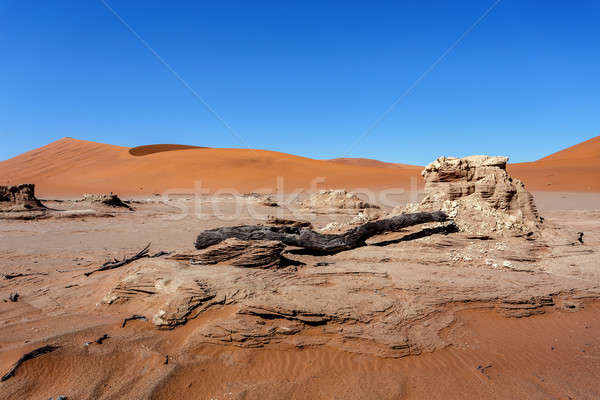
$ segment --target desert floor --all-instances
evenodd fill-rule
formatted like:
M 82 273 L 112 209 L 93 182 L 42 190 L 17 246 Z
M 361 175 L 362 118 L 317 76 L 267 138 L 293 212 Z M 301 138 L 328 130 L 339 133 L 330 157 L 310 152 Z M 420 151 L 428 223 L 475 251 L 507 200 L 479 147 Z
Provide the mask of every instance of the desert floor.
M 187 265 L 162 257 L 142 259 L 117 269 L 84 275 L 109 259 L 131 255 L 151 242 L 151 252 L 191 252 L 196 235 L 202 230 L 227 225 L 262 223 L 268 215 L 292 216 L 282 207 L 265 207 L 251 198 L 205 197 L 195 200 L 184 196 L 165 203 L 154 197 L 132 201 L 135 211 L 109 211 L 107 215 L 35 220 L 0 220 L 0 365 L 3 376 L 24 353 L 48 344 L 57 346 L 56 350 L 24 362 L 11 377 L 0 383 L 1 399 L 43 399 L 64 395 L 71 399 L 128 399 L 431 398 L 561 398 L 600 399 L 600 269 L 600 195 L 591 193 L 534 193 L 545 225 L 542 235 L 534 240 L 512 237 L 474 237 L 461 233 L 421 235 L 423 226 L 373 239 L 368 246 L 330 256 L 316 256 L 290 251 L 288 257 L 298 264 L 274 270 L 243 269 L 226 265 Z M 158 329 L 153 322 L 162 309 L 174 308 L 187 316 L 173 329 Z M 311 221 L 316 228 L 350 220 L 354 214 L 304 214 L 293 217 Z M 186 309 L 198 289 L 185 286 L 188 278 L 211 295 L 199 308 Z M 57 209 L 79 209 L 78 202 L 46 200 L 45 205 Z M 122 328 L 124 318 L 143 314 L 147 320 L 131 320 Z M 120 302 L 106 301 L 108 294 L 119 293 Z M 583 243 L 578 242 L 578 232 L 584 232 Z M 18 301 L 8 300 L 16 292 Z

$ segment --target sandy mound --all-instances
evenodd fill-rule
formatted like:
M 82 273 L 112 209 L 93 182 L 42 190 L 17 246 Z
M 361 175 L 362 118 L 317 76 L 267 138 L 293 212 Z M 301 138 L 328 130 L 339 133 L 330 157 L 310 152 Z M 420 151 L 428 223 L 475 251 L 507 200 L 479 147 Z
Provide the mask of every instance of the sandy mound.
M 262 205 L 268 207 L 279 207 L 279 204 L 275 201 L 271 195 L 262 193 L 251 192 L 240 195 L 244 199 L 256 202 L 257 204 Z
M 431 210 L 440 209 L 454 219 L 461 230 L 472 233 L 483 234 L 498 232 L 528 233 L 539 229 L 542 220 L 539 216 L 532 196 L 521 181 L 511 178 L 506 171 L 507 157 L 472 156 L 463 158 L 440 157 L 426 167 L 421 173 L 426 181 L 425 190 L 427 194 L 420 204 L 406 206 L 408 210 Z
M 319 212 L 333 212 L 341 210 L 354 210 L 374 208 L 378 209 L 379 206 L 368 203 L 360 199 L 356 194 L 348 192 L 345 190 L 333 190 L 322 190 L 313 194 L 307 199 L 299 202 L 299 207 L 312 210 Z
M 84 194 L 81 200 L 82 202 L 89 203 L 92 205 L 100 205 L 109 207 L 122 208 L 133 210 L 133 208 L 127 204 L 122 201 L 116 194 L 111 193 L 109 194 Z

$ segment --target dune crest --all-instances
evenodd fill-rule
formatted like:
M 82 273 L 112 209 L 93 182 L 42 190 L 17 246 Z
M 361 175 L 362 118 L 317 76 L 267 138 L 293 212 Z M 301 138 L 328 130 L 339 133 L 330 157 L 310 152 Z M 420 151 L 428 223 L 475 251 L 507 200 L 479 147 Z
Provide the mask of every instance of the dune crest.
M 541 191 L 600 192 L 600 136 L 593 138 L 533 162 L 510 164 L 507 167 L 508 172 L 513 176 L 525 182 L 528 190 Z
M 281 191 L 289 193 L 299 188 L 315 191 L 325 188 L 344 189 L 369 188 L 373 189 L 400 188 L 422 187 L 424 183 L 420 173 L 422 167 L 363 159 L 348 159 L 318 160 L 267 150 L 208 148 L 169 144 L 141 146 L 130 148 L 68 138 L 64 138 L 0 163 L 0 185 L 14 185 L 26 182 L 34 183 L 42 196 L 54 195 L 77 196 L 91 192 L 117 192 L 123 195 L 146 195 L 163 192 L 169 189 L 184 193 L 191 193 L 197 188 L 212 191 L 227 189 L 240 192 Z M 545 191 L 600 192 L 600 136 L 533 162 L 508 164 L 507 172 L 524 182 L 528 190 Z
M 190 145 L 172 144 L 155 144 L 151 145 L 145 145 L 139 146 L 129 149 L 129 154 L 136 156 L 144 156 L 157 153 L 169 151 L 183 150 L 198 149 L 206 148 L 208 147 L 194 146 Z
M 130 155 L 130 148 L 97 143 L 69 138 L 64 138 L 45 146 L 25 153 L 0 163 L 0 184 L 35 183 L 39 193 L 43 195 L 72 195 L 79 196 L 84 193 L 115 192 L 124 195 L 145 195 L 163 192 L 169 188 L 184 193 L 192 193 L 197 185 L 213 192 L 220 189 L 229 189 L 243 193 L 264 190 L 278 190 L 278 177 L 282 177 L 283 191 L 291 192 L 298 188 L 347 188 L 368 187 L 375 188 L 398 187 L 409 187 L 411 178 L 419 179 L 419 168 L 402 168 L 386 169 L 339 164 L 271 151 L 246 149 L 192 148 L 186 150 L 147 152 L 142 157 Z M 159 145 L 163 147 L 141 146 L 146 149 L 164 149 L 166 145 Z

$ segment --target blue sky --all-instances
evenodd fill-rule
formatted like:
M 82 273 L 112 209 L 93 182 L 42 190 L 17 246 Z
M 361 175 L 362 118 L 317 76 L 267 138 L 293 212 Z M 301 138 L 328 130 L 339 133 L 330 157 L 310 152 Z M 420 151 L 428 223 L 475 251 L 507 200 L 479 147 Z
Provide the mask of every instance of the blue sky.
M 239 141 L 99 0 L 39 2 L 0 0 L 0 161 L 66 136 L 126 146 L 156 143 L 177 143 L 216 147 L 247 147 L 274 150 L 315 158 L 362 157 L 422 165 L 440 155 L 507 154 L 513 162 L 533 160 L 600 134 L 600 1 L 529 1 L 503 0 L 360 141 L 355 141 L 492 5 L 494 1 L 317 2 L 284 2 L 106 1 L 220 116 L 243 139 Z

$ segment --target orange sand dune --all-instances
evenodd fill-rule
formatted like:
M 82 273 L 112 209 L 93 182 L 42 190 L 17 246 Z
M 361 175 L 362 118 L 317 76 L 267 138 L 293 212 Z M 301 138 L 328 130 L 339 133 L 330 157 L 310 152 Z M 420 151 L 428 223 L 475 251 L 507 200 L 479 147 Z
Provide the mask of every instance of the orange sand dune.
M 537 161 L 537 162 L 561 164 L 562 163 L 579 163 L 583 165 L 593 163 L 596 165 L 600 164 L 600 136 L 598 136 L 570 147 L 561 151 L 552 154 Z
M 600 192 L 600 136 L 598 136 L 533 162 L 509 164 L 507 168 L 510 174 L 524 181 L 528 189 L 534 191 L 559 191 L 582 192 Z M 351 165 L 387 168 L 401 167 L 410 168 L 415 168 L 406 164 L 389 163 L 376 160 L 361 158 L 339 158 L 328 161 Z
M 525 182 L 529 190 L 566 191 L 593 192 L 600 192 L 600 136 L 591 139 L 550 155 L 534 162 L 510 164 L 508 168 L 509 173 Z
M 390 163 L 367 159 L 349 159 L 317 160 L 267 150 L 206 148 L 181 145 L 152 145 L 129 148 L 67 138 L 63 138 L 46 146 L 23 154 L 0 163 L 0 184 L 36 183 L 39 195 L 80 195 L 86 192 L 114 192 L 125 195 L 144 195 L 163 192 L 168 189 L 179 189 L 186 193 L 191 193 L 196 182 L 212 192 L 222 189 L 232 189 L 240 192 L 277 190 L 278 186 L 287 193 L 299 188 L 309 189 L 332 188 L 410 188 L 411 177 L 417 180 L 419 187 L 423 185 L 419 166 Z M 524 181 L 530 190 L 600 192 L 600 136 L 533 162 L 511 164 L 507 167 L 511 174 Z M 278 177 L 284 178 L 278 185 Z
M 411 176 L 420 179 L 420 167 L 384 169 L 334 163 L 265 150 L 200 148 L 181 151 L 146 152 L 144 156 L 132 156 L 129 148 L 67 138 L 63 138 L 48 145 L 0 163 L 0 184 L 13 184 L 25 182 L 35 183 L 40 196 L 57 195 L 80 195 L 86 192 L 114 192 L 125 195 L 136 195 L 160 193 L 168 189 L 181 189 L 187 193 L 192 193 L 196 181 L 203 187 L 212 191 L 229 188 L 242 192 L 266 190 L 276 190 L 279 176 L 283 177 L 282 189 L 289 193 L 298 188 L 312 188 L 314 183 L 318 183 L 318 188 L 360 188 L 409 187 Z
M 370 167 L 398 168 L 418 168 L 419 170 L 423 167 L 406 164 L 393 163 L 381 161 L 373 159 L 363 158 L 335 158 L 327 161 L 343 164 Z

